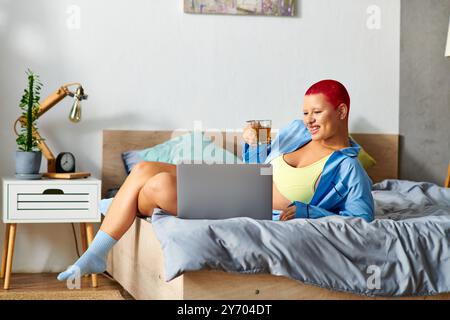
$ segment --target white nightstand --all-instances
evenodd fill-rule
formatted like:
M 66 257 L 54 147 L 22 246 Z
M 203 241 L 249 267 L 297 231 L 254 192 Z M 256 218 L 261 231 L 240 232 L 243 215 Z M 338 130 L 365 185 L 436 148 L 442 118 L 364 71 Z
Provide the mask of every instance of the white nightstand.
M 3 221 L 6 225 L 5 238 L 3 249 L 0 279 L 4 277 L 4 289 L 9 289 L 17 223 L 80 223 L 82 246 L 84 252 L 93 240 L 93 222 L 101 222 L 101 217 L 99 208 L 101 181 L 90 176 L 89 178 L 67 180 L 59 179 L 21 180 L 10 178 L 3 179 Z M 97 280 L 96 275 L 92 275 L 92 286 L 97 288 Z

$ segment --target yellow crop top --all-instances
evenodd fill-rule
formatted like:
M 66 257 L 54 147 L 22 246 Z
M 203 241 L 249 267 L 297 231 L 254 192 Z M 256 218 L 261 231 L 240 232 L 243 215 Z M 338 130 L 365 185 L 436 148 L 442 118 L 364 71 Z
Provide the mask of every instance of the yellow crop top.
M 284 160 L 283 155 L 281 155 L 271 161 L 273 172 L 273 181 L 280 193 L 290 201 L 299 201 L 308 204 L 311 200 L 314 194 L 314 187 L 317 180 L 322 172 L 327 159 L 331 156 L 331 154 L 306 167 L 297 168 L 290 165 Z

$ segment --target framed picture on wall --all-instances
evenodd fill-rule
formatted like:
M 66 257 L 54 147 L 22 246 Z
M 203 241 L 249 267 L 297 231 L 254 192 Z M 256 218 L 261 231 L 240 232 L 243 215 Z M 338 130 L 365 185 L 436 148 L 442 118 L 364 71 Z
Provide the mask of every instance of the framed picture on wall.
M 255 15 L 278 16 L 294 16 L 295 12 L 295 0 L 184 0 L 184 12 L 188 13 L 209 14 L 220 14 L 243 15 Z

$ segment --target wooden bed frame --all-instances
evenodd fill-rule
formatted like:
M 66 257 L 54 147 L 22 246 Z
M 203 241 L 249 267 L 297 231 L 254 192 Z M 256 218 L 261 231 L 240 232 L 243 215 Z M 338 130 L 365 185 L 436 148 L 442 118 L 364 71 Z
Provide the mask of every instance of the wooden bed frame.
M 186 273 L 169 282 L 165 282 L 164 261 L 163 252 L 152 228 L 151 223 L 143 219 L 136 219 L 133 225 L 114 247 L 108 257 L 107 271 L 136 299 L 322 299 L 387 299 L 380 297 L 368 297 L 326 289 L 304 283 L 285 277 L 266 274 L 246 275 L 206 270 Z M 103 136 L 102 193 L 103 197 L 108 189 L 120 186 L 126 177 L 125 170 L 121 156 L 124 151 L 146 148 L 164 142 L 172 137 L 186 133 L 186 131 L 139 131 L 105 130 Z M 398 135 L 372 134 L 352 134 L 353 138 L 360 143 L 363 148 L 378 161 L 368 172 L 375 183 L 385 179 L 398 177 Z M 205 132 L 205 134 L 215 137 L 222 134 L 223 148 L 240 155 L 242 142 L 241 131 L 229 132 Z M 433 296 L 402 297 L 396 299 L 450 299 L 450 293 Z

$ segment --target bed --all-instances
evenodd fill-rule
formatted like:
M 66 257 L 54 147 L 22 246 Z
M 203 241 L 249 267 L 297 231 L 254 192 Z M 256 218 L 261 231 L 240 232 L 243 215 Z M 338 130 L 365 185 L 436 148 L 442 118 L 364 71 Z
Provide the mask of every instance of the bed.
M 332 290 L 294 280 L 287 277 L 267 274 L 239 274 L 221 271 L 203 270 L 186 272 L 170 281 L 165 281 L 166 274 L 163 250 L 151 222 L 143 219 L 136 219 L 133 225 L 119 241 L 108 256 L 107 271 L 117 281 L 136 299 L 297 299 L 393 299 L 393 297 L 366 296 Z M 135 149 L 140 149 L 161 143 L 173 136 L 184 134 L 184 131 L 140 131 L 104 130 L 103 135 L 102 194 L 104 197 L 108 190 L 120 186 L 126 176 L 121 156 L 122 152 Z M 374 182 L 398 178 L 398 149 L 399 139 L 398 135 L 376 134 L 351 134 L 358 143 L 379 162 L 367 171 Z M 236 154 L 241 154 L 241 132 L 240 131 L 223 133 L 224 148 Z M 423 296 L 395 297 L 395 299 L 450 299 L 449 293 L 435 295 Z M 218 132 L 205 132 L 214 135 Z

